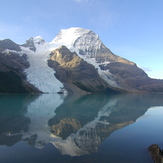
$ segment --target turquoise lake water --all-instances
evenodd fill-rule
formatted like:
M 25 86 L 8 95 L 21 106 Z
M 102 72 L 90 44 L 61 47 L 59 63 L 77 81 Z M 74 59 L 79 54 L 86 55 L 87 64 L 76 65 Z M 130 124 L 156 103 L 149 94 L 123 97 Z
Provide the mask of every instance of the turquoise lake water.
M 129 94 L 125 95 L 103 95 L 99 94 L 95 95 L 85 95 L 81 96 L 77 95 L 69 95 L 67 96 L 55 94 L 29 95 L 23 94 L 14 94 L 12 95 L 4 94 L 0 96 L 0 162 L 5 163 L 45 163 L 54 163 L 52 162 L 61 163 L 116 163 L 153 163 L 152 159 L 148 151 L 148 147 L 152 144 L 157 144 L 163 149 L 163 130 L 162 126 L 163 122 L 163 95 L 133 95 Z

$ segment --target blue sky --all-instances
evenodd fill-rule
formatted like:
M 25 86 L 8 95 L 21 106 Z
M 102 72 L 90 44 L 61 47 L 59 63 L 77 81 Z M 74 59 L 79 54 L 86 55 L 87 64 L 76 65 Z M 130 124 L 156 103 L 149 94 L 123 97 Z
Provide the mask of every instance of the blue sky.
M 150 77 L 159 78 L 163 78 L 163 12 L 163 0 L 0 0 L 1 11 L 0 18 L 0 39 L 11 38 L 15 43 L 23 44 L 28 38 L 40 35 L 49 43 L 58 33 L 62 29 L 66 29 L 72 27 L 80 27 L 90 29 L 98 34 L 103 43 L 115 54 L 135 62 L 139 67 L 145 70 Z

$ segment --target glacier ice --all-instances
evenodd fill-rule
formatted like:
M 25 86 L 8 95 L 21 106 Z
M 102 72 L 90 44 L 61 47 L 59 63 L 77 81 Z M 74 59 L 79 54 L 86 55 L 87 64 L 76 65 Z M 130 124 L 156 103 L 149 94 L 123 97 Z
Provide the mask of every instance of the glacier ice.
M 48 43 L 40 44 L 36 44 L 37 41 L 38 43 L 38 39 L 35 39 L 36 52 L 35 50 L 35 52 L 26 47 L 21 47 L 23 51 L 27 54 L 29 63 L 30 63 L 30 67 L 29 68 L 25 70 L 25 72 L 27 75 L 27 80 L 37 88 L 41 91 L 45 93 L 56 93 L 60 91 L 63 86 L 63 85 L 54 75 L 55 71 L 51 68 L 48 66 L 47 61 L 49 58 L 50 51 L 49 47 L 50 47 Z

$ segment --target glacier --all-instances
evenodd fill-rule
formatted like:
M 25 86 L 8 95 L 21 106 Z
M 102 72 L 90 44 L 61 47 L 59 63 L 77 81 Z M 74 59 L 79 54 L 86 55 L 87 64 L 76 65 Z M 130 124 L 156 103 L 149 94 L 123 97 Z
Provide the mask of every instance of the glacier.
M 29 63 L 30 63 L 30 67 L 29 68 L 25 70 L 25 72 L 27 75 L 27 80 L 42 92 L 45 93 L 56 93 L 60 91 L 63 86 L 63 85 L 54 75 L 54 70 L 48 66 L 47 61 L 49 59 L 49 55 L 51 51 L 52 47 L 50 47 L 49 43 L 37 44 L 41 40 L 40 37 L 36 37 L 36 39 L 34 39 L 34 44 L 36 48 L 36 50 L 35 52 L 26 47 L 21 46 L 22 51 L 27 54 Z M 57 48 L 58 47 L 53 47 L 53 49 Z

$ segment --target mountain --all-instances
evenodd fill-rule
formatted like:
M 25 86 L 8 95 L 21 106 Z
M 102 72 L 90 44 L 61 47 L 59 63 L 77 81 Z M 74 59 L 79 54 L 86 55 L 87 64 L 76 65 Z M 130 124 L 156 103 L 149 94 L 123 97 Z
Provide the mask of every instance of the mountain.
M 80 57 L 74 52 L 70 52 L 70 50 L 64 46 L 62 46 L 51 52 L 50 56 L 51 56 L 49 60 L 48 61 L 48 65 L 54 69 L 56 73 L 55 74 L 56 78 L 61 81 L 64 85 L 65 89 L 70 93 L 80 93 L 93 92 L 91 93 L 100 92 L 117 92 L 121 90 L 119 89 L 109 85 L 106 81 L 101 78 L 98 72 L 92 64 L 90 64 Z
M 24 73 L 24 70 L 30 66 L 29 62 L 27 60 L 27 55 L 22 53 L 22 55 L 18 55 L 17 52 L 21 50 L 19 46 L 14 43 L 10 40 L 3 40 L 5 41 L 0 41 L 0 49 L 2 49 L 5 47 L 9 47 L 7 48 L 11 50 L 0 51 L 0 93 L 33 93 L 31 92 L 37 93 L 41 93 L 40 91 L 27 81 L 26 77 L 26 73 Z
M 70 28 L 65 30 L 61 30 L 55 38 L 50 42 L 46 42 L 41 36 L 33 37 L 27 40 L 25 44 L 19 45 L 8 39 L 0 41 L 0 93 L 20 93 L 25 92 L 32 93 L 78 93 L 82 94 L 89 93 L 98 93 L 103 92 L 107 93 L 142 92 L 163 92 L 163 80 L 158 80 L 149 78 L 146 73 L 135 64 L 135 63 L 114 54 L 107 48 L 93 31 L 81 28 Z

